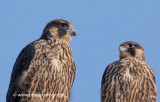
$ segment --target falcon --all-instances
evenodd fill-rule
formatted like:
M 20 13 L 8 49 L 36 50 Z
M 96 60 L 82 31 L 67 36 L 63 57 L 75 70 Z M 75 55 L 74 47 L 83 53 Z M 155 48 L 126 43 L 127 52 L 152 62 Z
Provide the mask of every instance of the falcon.
M 15 63 L 12 71 L 11 78 L 8 91 L 7 94 L 7 99 L 6 97 L 7 102 L 68 102 L 71 90 L 75 76 L 76 67 L 72 56 L 72 50 L 68 43 L 69 43 L 72 38 L 72 36 L 76 36 L 76 32 L 71 23 L 65 20 L 60 19 L 56 19 L 48 23 L 44 29 L 41 37 L 37 40 L 27 45 L 20 53 Z
M 144 50 L 141 45 L 135 42 L 129 41 L 125 41 L 127 42 L 122 43 L 119 48 L 120 54 L 120 59 L 108 65 L 103 74 L 101 84 L 101 102 L 156 102 L 157 94 L 155 83 L 155 78 L 154 73 L 150 67 L 145 63 L 145 54 Z

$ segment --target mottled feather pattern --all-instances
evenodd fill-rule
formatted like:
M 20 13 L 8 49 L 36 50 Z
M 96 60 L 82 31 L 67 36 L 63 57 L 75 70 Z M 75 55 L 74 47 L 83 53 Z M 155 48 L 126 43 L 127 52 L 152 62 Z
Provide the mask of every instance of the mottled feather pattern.
M 41 37 L 37 40 L 31 43 L 24 48 L 19 55 L 13 68 L 11 79 L 7 95 L 7 102 L 68 102 L 71 90 L 75 76 L 76 67 L 72 56 L 72 50 L 68 43 L 71 39 L 73 37 L 71 36 L 76 34 L 75 30 L 74 30 L 72 25 L 68 22 L 64 20 L 58 19 L 59 20 L 54 20 L 51 22 L 47 24 Z M 32 96 L 30 97 L 26 96 L 20 97 L 16 96 L 19 94 L 28 94 L 26 95 L 33 94 L 33 95 L 37 94 L 42 95 L 37 97 Z M 44 97 L 43 96 L 43 95 L 49 95 Z M 66 30 L 69 29 L 69 32 Z
M 139 54 L 142 56 L 140 56 L 135 52 L 136 55 L 134 56 L 126 56 L 119 60 L 112 63 L 107 66 L 102 77 L 101 88 L 101 102 L 156 102 L 157 94 L 155 83 L 155 78 L 154 73 L 150 67 L 146 64 L 142 54 Z
M 36 94 L 37 92 L 43 94 L 51 94 L 49 93 L 55 94 L 62 93 L 60 94 L 65 94 L 66 96 L 61 98 L 57 98 L 51 97 L 47 98 L 38 98 L 37 100 L 49 102 L 49 100 L 54 100 L 54 102 L 65 102 L 67 101 L 69 97 L 70 91 L 75 75 L 75 65 L 72 57 L 72 53 L 71 49 L 67 43 L 63 42 L 59 42 L 51 43 L 52 41 L 46 42 L 48 41 L 43 40 L 39 40 L 32 44 L 32 47 L 33 45 L 35 49 L 35 53 L 38 55 L 33 58 L 32 59 L 32 64 L 30 64 L 28 71 L 25 72 L 25 79 L 22 80 L 24 81 L 18 84 L 24 84 L 16 87 L 21 88 L 21 91 L 16 93 L 22 93 L 27 94 L 34 93 Z M 55 64 L 52 64 L 52 59 L 53 61 L 55 60 L 59 61 L 62 64 L 64 65 L 58 66 L 60 68 L 56 68 Z M 27 96 L 26 98 L 22 98 L 21 101 L 26 100 L 28 100 Z M 43 62 L 41 61 L 46 60 Z M 58 101 L 55 100 L 60 100 Z

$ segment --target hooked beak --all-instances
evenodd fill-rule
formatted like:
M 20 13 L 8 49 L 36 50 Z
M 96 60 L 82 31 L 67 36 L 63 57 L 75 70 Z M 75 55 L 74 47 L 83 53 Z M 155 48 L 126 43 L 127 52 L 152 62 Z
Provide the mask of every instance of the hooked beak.
M 73 28 L 68 28 L 67 30 L 71 36 L 76 36 L 76 30 Z
M 128 49 L 124 46 L 120 46 L 120 52 L 123 52 L 127 50 Z

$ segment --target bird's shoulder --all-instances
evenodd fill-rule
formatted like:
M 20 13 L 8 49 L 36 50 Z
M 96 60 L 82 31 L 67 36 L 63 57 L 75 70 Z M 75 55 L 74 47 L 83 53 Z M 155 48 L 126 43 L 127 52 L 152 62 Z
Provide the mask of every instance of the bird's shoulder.
M 22 49 L 17 58 L 13 67 L 11 77 L 11 81 L 10 85 L 12 84 L 16 78 L 22 74 L 23 70 L 27 70 L 27 69 L 29 66 L 31 62 L 35 55 L 35 53 L 38 47 L 43 45 L 46 41 L 42 40 L 38 40 L 34 41 L 30 43 L 25 47 Z M 13 78 L 14 80 L 12 80 Z
M 145 63 L 146 62 L 140 59 L 134 58 L 126 58 L 118 61 L 116 61 L 108 65 L 105 70 L 102 77 L 102 82 L 103 84 L 106 80 L 111 79 L 113 79 L 115 77 L 120 77 L 131 78 L 129 79 L 133 78 L 135 79 L 136 78 L 148 78 L 148 77 L 155 81 L 155 78 L 153 70 Z
M 121 62 L 119 61 L 115 61 L 111 63 L 106 67 L 106 68 L 104 72 L 107 73 L 108 73 L 117 68 L 121 66 Z
M 102 82 L 101 80 L 102 85 L 106 82 L 106 78 L 112 77 L 111 73 L 112 74 L 113 74 L 112 71 L 116 69 L 120 64 L 120 62 L 119 61 L 115 61 L 111 63 L 110 63 L 106 68 L 102 76 Z
M 35 54 L 35 50 L 36 50 L 41 47 L 44 46 L 45 46 L 46 42 L 45 40 L 37 40 L 35 41 L 34 41 L 30 43 L 25 47 L 22 49 L 18 56 L 16 60 L 16 62 L 14 66 L 18 63 L 21 61 L 19 60 L 25 59 L 23 58 L 34 56 Z

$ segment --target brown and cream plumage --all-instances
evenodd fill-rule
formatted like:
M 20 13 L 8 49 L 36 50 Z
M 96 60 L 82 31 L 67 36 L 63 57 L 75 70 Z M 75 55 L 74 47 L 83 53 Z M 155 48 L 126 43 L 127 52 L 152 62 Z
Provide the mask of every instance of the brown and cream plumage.
M 145 62 L 145 55 L 144 50 L 141 45 L 135 42 L 128 41 L 123 43 L 120 46 L 120 59 L 108 65 L 104 72 L 102 79 L 101 86 L 101 102 L 156 102 L 157 94 L 155 83 L 155 78 L 154 74 L 152 70 Z
M 7 102 L 68 102 L 68 101 L 75 76 L 76 67 L 74 61 L 72 57 L 72 51 L 68 43 L 71 40 L 72 36 L 76 35 L 76 32 L 73 27 L 72 24 L 65 20 L 60 19 L 56 19 L 48 23 L 44 29 L 42 36 L 37 40 L 31 43 L 24 48 L 19 55 L 14 65 L 11 77 L 11 79 L 7 95 Z M 37 94 L 41 96 L 18 96 L 19 94 L 35 95 Z M 46 95 L 48 94 L 49 96 Z

